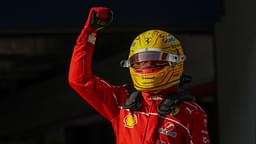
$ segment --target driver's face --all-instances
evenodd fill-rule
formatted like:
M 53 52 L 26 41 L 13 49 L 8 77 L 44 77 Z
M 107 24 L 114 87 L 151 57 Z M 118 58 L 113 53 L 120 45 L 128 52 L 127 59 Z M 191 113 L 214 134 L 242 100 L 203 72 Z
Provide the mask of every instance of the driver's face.
M 170 64 L 167 63 L 169 62 L 163 61 L 145 61 L 141 62 L 137 62 L 132 65 L 132 67 L 136 69 L 149 68 L 156 68 L 163 67 Z

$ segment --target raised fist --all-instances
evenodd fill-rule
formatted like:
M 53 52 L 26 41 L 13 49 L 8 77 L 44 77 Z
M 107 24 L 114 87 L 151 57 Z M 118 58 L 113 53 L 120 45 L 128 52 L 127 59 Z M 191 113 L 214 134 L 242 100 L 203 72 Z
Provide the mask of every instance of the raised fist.
M 111 23 L 113 18 L 113 13 L 111 9 L 110 8 L 100 7 L 92 7 L 90 10 L 86 23 L 85 27 L 89 27 L 93 28 L 97 30 L 101 29 L 105 26 Z

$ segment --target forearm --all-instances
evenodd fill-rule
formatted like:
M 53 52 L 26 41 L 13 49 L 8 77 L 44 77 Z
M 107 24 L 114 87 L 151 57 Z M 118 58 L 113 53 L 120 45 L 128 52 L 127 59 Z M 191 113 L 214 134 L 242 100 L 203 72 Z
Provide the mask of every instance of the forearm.
M 97 31 L 101 29 L 112 21 L 112 13 L 110 9 L 109 8 L 99 7 L 93 7 L 95 8 L 91 8 L 86 22 L 83 29 L 82 28 L 81 32 L 76 41 L 76 44 L 74 48 L 71 60 L 69 72 L 69 83 L 72 84 L 85 84 L 91 78 L 92 74 L 91 63 L 92 65 L 92 56 L 94 49 L 94 45 L 96 41 L 96 35 Z
M 91 29 L 93 28 L 88 28 L 84 27 L 81 32 L 77 39 L 76 44 L 74 47 L 72 56 L 70 64 L 69 75 L 69 83 L 82 84 L 86 83 L 90 78 L 92 75 L 92 71 L 91 67 L 92 63 L 92 56 L 94 49 L 94 44 L 96 40 L 96 30 Z

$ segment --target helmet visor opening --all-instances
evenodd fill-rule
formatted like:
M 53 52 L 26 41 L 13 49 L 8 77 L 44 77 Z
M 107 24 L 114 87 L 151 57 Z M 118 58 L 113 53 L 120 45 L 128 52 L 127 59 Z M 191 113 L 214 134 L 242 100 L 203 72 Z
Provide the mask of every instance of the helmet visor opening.
M 185 56 L 183 55 L 179 55 L 168 53 L 166 53 L 158 51 L 145 51 L 143 52 L 139 52 L 130 57 L 128 60 L 122 60 L 120 63 L 121 67 L 129 67 L 136 63 L 140 62 L 149 61 L 158 61 L 176 63 L 181 62 L 185 60 Z
M 150 51 L 152 52 L 147 51 L 149 52 L 143 52 L 135 54 L 132 56 L 131 57 L 129 60 L 129 62 L 131 66 L 136 63 L 140 62 L 149 61 L 167 61 L 167 58 L 168 54 L 166 53 L 160 52 Z

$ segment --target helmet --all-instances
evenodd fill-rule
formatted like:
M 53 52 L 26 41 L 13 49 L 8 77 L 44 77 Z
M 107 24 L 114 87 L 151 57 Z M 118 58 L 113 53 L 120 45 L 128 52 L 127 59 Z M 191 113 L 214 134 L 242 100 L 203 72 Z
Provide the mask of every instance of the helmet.
M 123 67 L 129 67 L 129 69 L 134 86 L 138 91 L 159 91 L 180 83 L 180 79 L 182 75 L 183 71 L 183 66 L 185 58 L 184 53 L 182 47 L 180 43 L 174 36 L 167 32 L 160 30 L 149 30 L 140 34 L 135 38 L 130 47 L 130 52 L 127 60 L 122 62 Z M 137 63 L 146 62 L 144 61 L 163 62 L 168 65 L 162 65 L 160 69 L 158 67 L 155 71 L 155 68 L 149 72 L 145 72 L 138 70 L 134 65 Z

